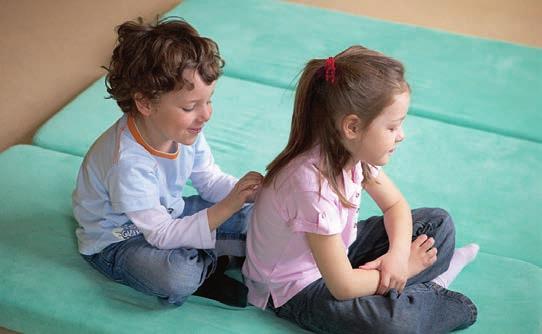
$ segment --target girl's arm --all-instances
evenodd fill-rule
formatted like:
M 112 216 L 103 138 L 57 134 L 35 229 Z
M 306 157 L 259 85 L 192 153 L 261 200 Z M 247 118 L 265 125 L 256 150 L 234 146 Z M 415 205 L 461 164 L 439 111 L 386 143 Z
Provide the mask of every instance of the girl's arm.
M 398 189 L 381 169 L 379 176 L 365 185 L 365 189 L 382 211 L 384 215 L 384 222 L 390 245 L 389 251 L 382 257 L 363 266 L 362 268 L 369 269 L 379 269 L 381 273 L 381 278 L 377 294 L 384 294 L 391 288 L 395 288 L 400 292 L 404 287 L 407 279 L 408 271 L 408 262 L 412 237 L 412 218 L 410 209 L 408 204 Z
M 344 244 L 339 234 L 329 235 L 324 235 L 312 233 L 305 233 L 310 248 L 317 265 L 329 290 L 334 297 L 339 300 L 346 300 L 375 294 L 380 280 L 380 272 L 376 270 L 353 269 L 345 253 Z

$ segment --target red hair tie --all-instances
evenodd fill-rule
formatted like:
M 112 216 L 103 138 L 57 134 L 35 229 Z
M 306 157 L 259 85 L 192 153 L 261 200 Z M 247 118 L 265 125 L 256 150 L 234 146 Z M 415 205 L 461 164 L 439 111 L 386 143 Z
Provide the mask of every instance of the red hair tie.
M 336 71 L 335 65 L 335 61 L 334 57 L 329 57 L 326 61 L 324 66 L 325 76 L 325 80 L 333 84 L 335 83 L 335 75 Z

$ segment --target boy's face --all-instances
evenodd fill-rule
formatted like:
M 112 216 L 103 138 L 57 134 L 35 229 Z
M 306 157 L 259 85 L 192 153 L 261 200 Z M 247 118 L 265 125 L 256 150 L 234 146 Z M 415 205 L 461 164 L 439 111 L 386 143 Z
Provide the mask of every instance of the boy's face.
M 212 113 L 211 98 L 215 87 L 216 81 L 208 85 L 203 81 L 195 69 L 186 69 L 183 73 L 184 79 L 193 84 L 193 88 L 189 90 L 191 84 L 185 84 L 182 90 L 175 90 L 161 95 L 158 102 L 150 104 L 147 114 L 140 111 L 143 117 L 139 117 L 138 127 L 141 133 L 148 144 L 159 151 L 168 152 L 174 147 L 174 143 L 180 143 L 184 145 L 192 145 L 203 128 L 205 124 L 210 118 Z

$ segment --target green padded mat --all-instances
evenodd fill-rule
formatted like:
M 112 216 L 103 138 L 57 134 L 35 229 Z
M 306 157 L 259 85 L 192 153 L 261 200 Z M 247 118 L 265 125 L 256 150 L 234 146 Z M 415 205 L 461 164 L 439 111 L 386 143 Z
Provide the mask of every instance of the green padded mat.
M 538 245 L 542 243 L 542 231 L 537 220 L 542 214 L 542 180 L 538 173 L 542 166 L 542 145 L 536 143 L 473 129 L 456 126 L 425 118 L 410 115 L 405 124 L 406 140 L 400 146 L 392 162 L 386 168 L 405 194 L 412 207 L 427 206 L 437 206 L 446 208 L 455 216 L 458 229 L 458 242 L 478 241 L 484 251 L 503 256 L 508 256 L 542 265 L 542 258 L 536 250 Z M 285 145 L 288 135 L 293 96 L 292 91 L 223 76 L 219 81 L 213 98 L 214 110 L 213 117 L 204 130 L 217 160 L 223 169 L 237 176 L 241 176 L 248 170 L 264 171 L 265 167 Z M 103 93 L 94 86 L 52 119 L 40 130 L 42 140 L 38 143 L 51 142 L 48 147 L 60 150 L 76 145 L 78 154 L 86 151 L 96 137 L 121 114 L 112 108 L 103 107 Z M 84 123 L 84 128 L 73 126 Z M 242 90 L 251 94 L 238 94 Z M 520 239 L 522 247 L 516 244 Z
M 236 0 L 224 1 L 202 0 L 186 0 L 165 15 L 176 15 L 186 18 L 203 34 L 216 40 L 226 60 L 226 71 L 228 75 L 280 87 L 291 87 L 305 62 L 314 57 L 326 58 L 353 44 L 360 44 L 379 50 L 404 62 L 414 93 L 412 103 L 412 113 L 457 124 L 542 142 L 542 132 L 537 128 L 542 122 L 542 75 L 542 49 L 526 47 L 495 41 L 458 35 L 409 25 L 399 24 L 278 1 L 260 0 Z
M 472 297 L 479 309 L 478 322 L 465 333 L 542 333 L 542 257 L 539 249 L 542 242 L 542 230 L 539 223 L 542 211 L 542 134 L 537 128 L 542 122 L 542 77 L 542 50 L 354 16 L 276 1 L 252 0 L 211 1 L 207 0 L 185 0 L 168 14 L 185 17 L 205 35 L 217 41 L 226 60 L 225 75 L 219 82 L 213 100 L 215 112 L 205 131 L 217 161 L 223 170 L 238 176 L 251 169 L 262 171 L 287 141 L 292 107 L 292 88 L 298 72 L 309 58 L 329 56 L 352 44 L 362 44 L 382 51 L 404 61 L 413 91 L 411 114 L 405 123 L 406 139 L 386 169 L 414 207 L 435 206 L 446 208 L 456 220 L 458 246 L 475 241 L 482 246 L 477 260 L 465 269 L 451 287 Z M 25 332 L 159 332 L 252 333 L 301 332 L 298 328 L 266 312 L 250 308 L 243 310 L 233 309 L 193 296 L 183 308 L 161 308 L 155 299 L 104 279 L 77 255 L 70 197 L 80 160 L 96 137 L 122 115 L 114 101 L 102 99 L 107 96 L 102 79 L 83 92 L 42 127 L 33 139 L 35 144 L 44 147 L 18 146 L 0 154 L 0 224 L 5 232 L 0 237 L 0 258 L 0 325 Z M 379 213 L 374 204 L 364 196 L 360 218 Z
M 82 158 L 32 146 L 14 146 L 0 155 L 0 182 L 4 191 L 0 193 L 0 226 L 4 232 L 0 236 L 0 266 L 2 270 L 0 277 L 0 325 L 26 333 L 139 333 L 143 332 L 164 333 L 176 332 L 191 333 L 295 333 L 303 331 L 268 312 L 261 311 L 253 307 L 242 309 L 230 308 L 202 298 L 192 296 L 182 308 L 165 308 L 159 304 L 156 298 L 143 295 L 129 288 L 107 280 L 81 259 L 76 250 L 75 223 L 71 214 L 70 194 L 74 185 L 76 173 Z M 520 260 L 482 253 L 477 260 L 464 270 L 451 287 L 469 295 L 477 304 L 480 312 L 478 322 L 465 332 L 472 333 L 536 333 L 540 328 L 540 310 L 542 306 L 542 271 L 539 267 Z
M 74 231 L 76 226 L 71 209 L 71 194 L 82 158 L 36 147 L 23 145 L 13 147 L 0 155 L 0 183 L 3 189 L 0 193 L 0 227 L 3 231 L 0 235 L 0 269 L 0 325 L 26 333 L 199 333 L 260 333 L 299 332 L 295 326 L 275 317 L 271 312 L 264 312 L 252 307 L 245 309 L 232 308 L 200 297 L 193 297 L 181 308 L 164 308 L 156 298 L 144 295 L 129 288 L 106 279 L 93 269 L 78 255 Z

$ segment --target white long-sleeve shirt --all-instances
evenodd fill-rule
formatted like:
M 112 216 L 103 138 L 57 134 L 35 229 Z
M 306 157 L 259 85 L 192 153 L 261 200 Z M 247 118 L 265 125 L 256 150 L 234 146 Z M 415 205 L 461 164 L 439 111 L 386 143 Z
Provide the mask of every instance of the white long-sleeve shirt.
M 209 229 L 206 209 L 193 215 L 181 218 L 185 203 L 182 197 L 183 188 L 189 179 L 202 198 L 213 203 L 222 200 L 231 190 L 237 181 L 234 177 L 223 173 L 215 163 L 208 145 L 203 134 L 199 135 L 195 143 L 190 146 L 178 145 L 178 150 L 174 153 L 158 152 L 145 143 L 132 119 L 125 115 L 97 139 L 87 154 L 80 169 L 73 197 L 74 214 L 79 226 L 76 231 L 79 243 L 79 251 L 83 254 L 89 255 L 99 252 L 110 244 L 121 241 L 142 233 L 148 242 L 158 248 L 167 249 L 182 247 L 192 247 L 202 249 L 214 248 L 216 234 Z

